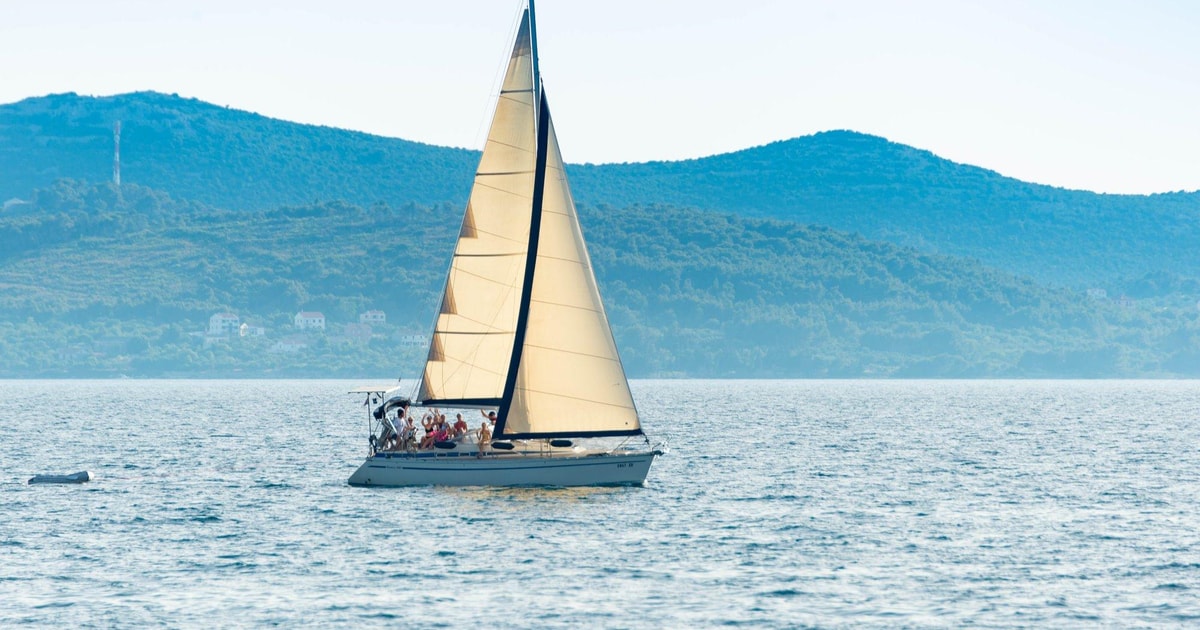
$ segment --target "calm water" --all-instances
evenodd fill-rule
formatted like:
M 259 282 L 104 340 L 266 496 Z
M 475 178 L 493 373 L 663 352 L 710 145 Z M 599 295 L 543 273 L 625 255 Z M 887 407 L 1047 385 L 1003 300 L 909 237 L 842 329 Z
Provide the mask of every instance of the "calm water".
M 343 394 L 352 383 L 328 381 L 0 381 L 0 624 L 119 626 L 360 625 L 526 627 L 593 625 L 638 628 L 725 625 L 763 626 L 1164 626 L 1200 624 L 1200 382 L 1116 382 L 644 381 L 634 385 L 646 428 L 672 448 L 651 470 L 646 487 L 605 489 L 355 489 L 343 483 L 365 454 L 365 421 L 359 399 Z M 84 470 L 96 472 L 99 480 L 82 486 L 27 486 L 33 473 Z

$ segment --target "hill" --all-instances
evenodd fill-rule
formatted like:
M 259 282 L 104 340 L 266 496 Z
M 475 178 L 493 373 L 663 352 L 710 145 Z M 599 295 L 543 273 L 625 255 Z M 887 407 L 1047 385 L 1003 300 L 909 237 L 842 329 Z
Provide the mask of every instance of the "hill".
M 1200 269 L 1200 192 L 1151 195 L 1107 195 L 1021 182 L 978 167 L 953 163 L 925 151 L 854 132 L 840 131 L 789 140 L 728 154 L 687 161 L 577 167 L 571 174 L 577 196 L 615 205 L 670 203 L 824 225 L 928 252 L 975 258 L 991 266 L 1060 286 L 1105 287 L 1115 293 L 1125 292 L 1130 280 L 1162 270 Z
M 415 374 L 423 350 L 400 343 L 409 335 L 423 336 L 433 312 L 461 209 L 449 204 L 363 207 L 338 201 L 264 210 L 221 210 L 141 187 L 65 182 L 33 194 L 31 204 L 0 218 L 0 368 L 1 376 L 126 374 L 139 376 L 190 375 L 394 376 Z M 632 376 L 753 377 L 869 376 L 982 377 L 1200 375 L 1200 314 L 1192 309 L 1116 305 L 987 268 L 976 261 L 924 253 L 824 227 L 665 206 L 640 206 L 617 209 L 583 205 L 581 213 L 601 287 L 628 370 Z M 227 311 L 265 332 L 264 337 L 205 337 L 208 316 Z M 322 311 L 331 323 L 324 333 L 296 330 L 290 318 L 300 309 Z M 369 308 L 386 311 L 387 323 L 363 335 L 356 316 Z
M 58 94 L 0 106 L 0 198 L 24 198 L 35 188 L 48 186 L 61 178 L 107 183 L 112 177 L 114 123 L 121 120 L 121 180 L 218 207 L 254 210 L 319 201 L 346 200 L 358 203 L 434 203 L 463 198 L 478 160 L 478 152 L 440 147 L 332 128 L 291 123 L 199 101 L 150 91 L 105 97 L 84 97 L 73 94 Z
M 1104 195 L 1021 182 L 978 167 L 952 163 L 928 152 L 857 133 L 840 131 L 793 139 L 732 153 L 693 160 L 636 164 L 572 165 L 568 169 L 578 202 L 598 206 L 671 205 L 823 225 L 927 252 L 975 258 L 990 266 L 1059 286 L 1104 288 L 1114 294 L 1190 284 L 1200 266 L 1200 193 Z M 111 179 L 112 123 L 122 120 L 122 179 L 215 207 L 249 210 L 340 200 L 359 205 L 464 204 L 478 153 L 335 129 L 295 124 L 174 96 L 147 92 L 96 98 L 66 94 L 30 99 L 0 107 L 0 198 L 27 198 L 31 190 L 63 177 L 98 182 Z M 1167 283 L 1155 279 L 1165 273 L 1173 277 Z

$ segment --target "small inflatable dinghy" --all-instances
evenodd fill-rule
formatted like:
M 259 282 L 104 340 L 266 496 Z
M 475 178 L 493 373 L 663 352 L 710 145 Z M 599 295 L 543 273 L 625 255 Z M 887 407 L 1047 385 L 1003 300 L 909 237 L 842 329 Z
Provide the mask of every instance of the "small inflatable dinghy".
M 34 476 L 28 480 L 28 484 L 78 484 L 85 483 L 94 479 L 94 475 L 88 471 L 81 471 L 72 474 L 64 475 L 46 474 Z

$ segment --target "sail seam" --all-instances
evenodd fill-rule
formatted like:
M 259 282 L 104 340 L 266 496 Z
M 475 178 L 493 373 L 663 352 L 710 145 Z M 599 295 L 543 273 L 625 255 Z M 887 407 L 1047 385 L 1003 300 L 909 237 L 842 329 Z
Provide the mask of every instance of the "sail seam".
M 490 190 L 514 196 L 522 200 L 531 199 L 517 192 L 510 191 L 503 188 L 491 185 L 477 179 L 474 185 Z
M 443 313 L 446 315 L 454 315 L 467 322 L 473 324 L 483 327 L 489 328 L 490 330 L 479 331 L 482 333 L 493 334 L 512 334 L 513 330 L 507 330 L 499 327 L 492 323 L 479 320 L 457 313 Z M 435 333 L 460 334 L 466 334 L 458 331 L 448 330 L 440 330 L 435 327 Z M 452 322 L 446 322 L 448 326 Z
M 531 151 L 526 147 L 493 139 L 488 139 L 488 143 L 502 146 L 506 147 L 527 153 L 534 153 L 534 151 Z M 486 152 L 486 146 L 485 149 Z
M 601 405 L 623 409 L 629 409 L 632 407 L 625 405 L 607 402 L 580 397 L 534 389 L 522 386 L 521 390 L 523 391 L 561 398 L 586 402 Z
M 495 376 L 502 376 L 501 372 L 484 367 L 471 364 L 465 359 L 454 356 L 446 356 L 450 359 L 459 364 L 451 371 L 443 370 L 443 374 L 447 376 L 454 376 L 464 366 L 469 365 L 472 369 Z M 450 379 L 443 378 L 442 389 L 444 389 L 446 385 L 445 381 Z
M 523 244 L 521 243 L 523 242 L 495 232 L 482 229 L 476 226 L 474 231 L 478 234 L 482 234 L 513 243 Z M 457 250 L 453 255 L 456 257 L 460 255 Z M 493 189 L 497 191 L 501 189 Z M 525 252 L 519 252 L 523 254 Z M 460 254 L 465 255 L 467 254 Z
M 494 285 L 505 287 L 512 287 L 513 285 L 496 280 L 470 271 L 466 269 L 458 268 L 453 270 L 458 274 L 469 276 Z
M 524 170 L 520 171 L 491 171 L 487 172 L 477 171 L 475 176 L 494 176 L 515 175 L 528 174 L 534 172 L 531 170 Z
M 583 266 L 583 261 L 575 259 L 558 256 L 540 255 L 539 257 L 540 259 L 560 261 L 574 264 L 581 267 Z
M 545 301 L 547 300 L 533 300 L 538 303 L 553 306 L 557 306 L 599 314 L 601 311 L 595 308 L 573 305 L 564 303 Z
M 583 352 L 532 344 L 527 343 L 526 347 L 537 348 L 543 350 L 592 358 L 597 359 L 601 359 L 610 362 L 615 362 L 615 360 L 610 357 Z

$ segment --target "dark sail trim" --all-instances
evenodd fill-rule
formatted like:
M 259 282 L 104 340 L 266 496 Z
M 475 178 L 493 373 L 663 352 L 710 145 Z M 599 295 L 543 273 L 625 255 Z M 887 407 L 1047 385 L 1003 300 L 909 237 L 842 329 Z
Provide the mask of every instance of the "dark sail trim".
M 505 436 L 504 429 L 514 394 L 522 353 L 532 298 L 532 288 L 539 242 L 546 173 L 550 119 L 549 110 L 543 89 L 539 105 L 537 133 L 537 150 L 535 164 L 535 178 L 531 208 L 530 231 L 524 280 L 509 369 L 494 435 L 498 439 Z
M 641 428 L 632 430 L 583 431 L 552 432 L 536 433 L 524 433 L 506 434 L 498 438 L 493 435 L 493 439 L 530 439 L 553 438 L 577 438 L 600 437 L 629 436 L 643 435 Z M 499 426 L 499 420 L 496 425 Z

